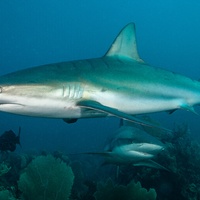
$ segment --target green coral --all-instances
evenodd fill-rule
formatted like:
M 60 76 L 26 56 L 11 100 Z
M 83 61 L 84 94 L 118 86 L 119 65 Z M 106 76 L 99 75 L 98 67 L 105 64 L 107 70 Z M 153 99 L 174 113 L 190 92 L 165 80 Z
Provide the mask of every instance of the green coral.
M 120 185 L 114 185 L 112 180 L 109 178 L 105 184 L 101 183 L 100 182 L 97 186 L 97 190 L 94 195 L 95 199 L 98 200 L 141 200 L 155 200 L 157 196 L 156 192 L 154 189 L 150 189 L 148 192 L 145 188 L 142 188 L 140 182 L 134 183 L 136 182 L 132 181 L 126 186 Z
M 9 190 L 3 189 L 5 190 L 1 190 L 0 193 L 0 200 L 15 200 L 15 199 Z
M 28 200 L 62 200 L 68 200 L 71 192 L 72 184 L 73 186 L 74 176 L 71 167 L 66 165 L 64 162 L 59 159 L 55 159 L 51 154 L 46 156 L 39 156 L 34 159 L 28 166 L 23 174 L 21 174 L 20 179 L 18 183 L 19 190 L 21 190 L 23 199 Z
M 84 174 L 81 167 L 81 163 L 78 161 L 72 161 L 70 165 L 75 176 L 74 181 L 74 185 L 73 183 L 71 198 L 74 199 L 81 199 L 81 195 L 82 196 L 86 193 L 88 189 L 86 185 L 84 183 Z
M 7 167 L 9 166 L 3 162 L 0 164 L 0 176 L 2 176 L 10 171 L 11 167 Z

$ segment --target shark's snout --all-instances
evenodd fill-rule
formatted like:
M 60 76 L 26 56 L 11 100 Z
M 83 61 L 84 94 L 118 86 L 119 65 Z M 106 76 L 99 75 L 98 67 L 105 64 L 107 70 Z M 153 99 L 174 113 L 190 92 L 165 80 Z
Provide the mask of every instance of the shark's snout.
M 22 98 L 20 98 L 20 95 L 19 95 L 17 90 L 16 90 L 15 86 L 10 85 L 6 85 L 4 86 L 0 86 L 0 111 L 1 111 L 7 112 L 14 113 L 18 114 L 23 113 L 24 108 L 26 104 L 26 101 Z

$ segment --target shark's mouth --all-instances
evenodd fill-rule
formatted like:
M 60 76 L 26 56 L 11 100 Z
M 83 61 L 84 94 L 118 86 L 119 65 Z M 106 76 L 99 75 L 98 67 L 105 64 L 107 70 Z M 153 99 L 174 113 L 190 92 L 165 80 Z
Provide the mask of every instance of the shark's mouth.
M 27 113 L 26 109 L 26 105 L 25 105 L 18 103 L 11 102 L 5 103 L 4 102 L 2 103 L 1 101 L 0 106 L 0 111 L 5 112 L 16 114 L 25 115 Z
M 3 105 L 16 105 L 25 106 L 22 104 L 11 102 L 7 102 L 3 103 L 5 102 L 0 102 L 0 106 Z
M 14 110 L 22 109 L 22 108 L 26 106 L 22 104 L 9 102 L 5 103 L 4 102 L 2 103 L 1 101 L 0 106 L 0 111 L 9 111 L 7 112 Z

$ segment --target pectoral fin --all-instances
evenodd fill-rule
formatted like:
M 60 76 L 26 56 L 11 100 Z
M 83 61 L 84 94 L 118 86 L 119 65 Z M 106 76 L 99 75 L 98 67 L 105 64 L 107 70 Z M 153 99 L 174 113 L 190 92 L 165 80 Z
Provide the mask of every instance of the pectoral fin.
M 168 169 L 156 162 L 152 160 L 145 160 L 147 161 L 143 161 L 133 164 L 133 166 L 144 166 L 153 168 L 160 169 L 168 171 L 170 170 Z
M 119 118 L 133 122 L 137 124 L 139 124 L 143 126 L 154 127 L 162 130 L 166 132 L 172 132 L 171 130 L 158 126 L 154 125 L 156 124 L 151 124 L 151 123 L 144 120 L 140 119 L 137 118 L 113 108 L 105 106 L 99 103 L 94 101 L 87 100 L 85 101 L 81 101 L 76 105 L 78 106 L 86 108 L 94 109 L 95 110 L 110 114 Z

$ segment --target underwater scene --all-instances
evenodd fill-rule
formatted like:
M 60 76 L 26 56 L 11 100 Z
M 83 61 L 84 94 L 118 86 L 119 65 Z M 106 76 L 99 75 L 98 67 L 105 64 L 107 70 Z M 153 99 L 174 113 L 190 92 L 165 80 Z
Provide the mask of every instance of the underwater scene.
M 143 129 L 129 124 L 121 126 L 116 132 L 115 136 L 101 152 L 88 152 L 73 154 L 69 154 L 58 151 L 35 151 L 24 153 L 13 153 L 14 149 L 8 149 L 13 145 L 21 145 L 17 137 L 15 133 L 7 131 L 0 137 L 0 142 L 7 146 L 7 151 L 2 150 L 0 170 L 1 182 L 0 200 L 12 199 L 95 199 L 100 200 L 105 199 L 113 200 L 114 199 L 139 199 L 199 199 L 200 192 L 199 187 L 199 176 L 200 146 L 198 142 L 191 138 L 191 135 L 186 124 L 179 125 L 174 128 L 174 135 L 168 134 L 167 136 L 152 128 Z M 6 135 L 9 141 L 5 141 Z
M 200 1 L 167 1 L 131 0 L 102 1 L 30 0 L 9 0 L 0 2 L 0 140 L 0 200 L 200 200 L 200 92 L 200 47 Z

